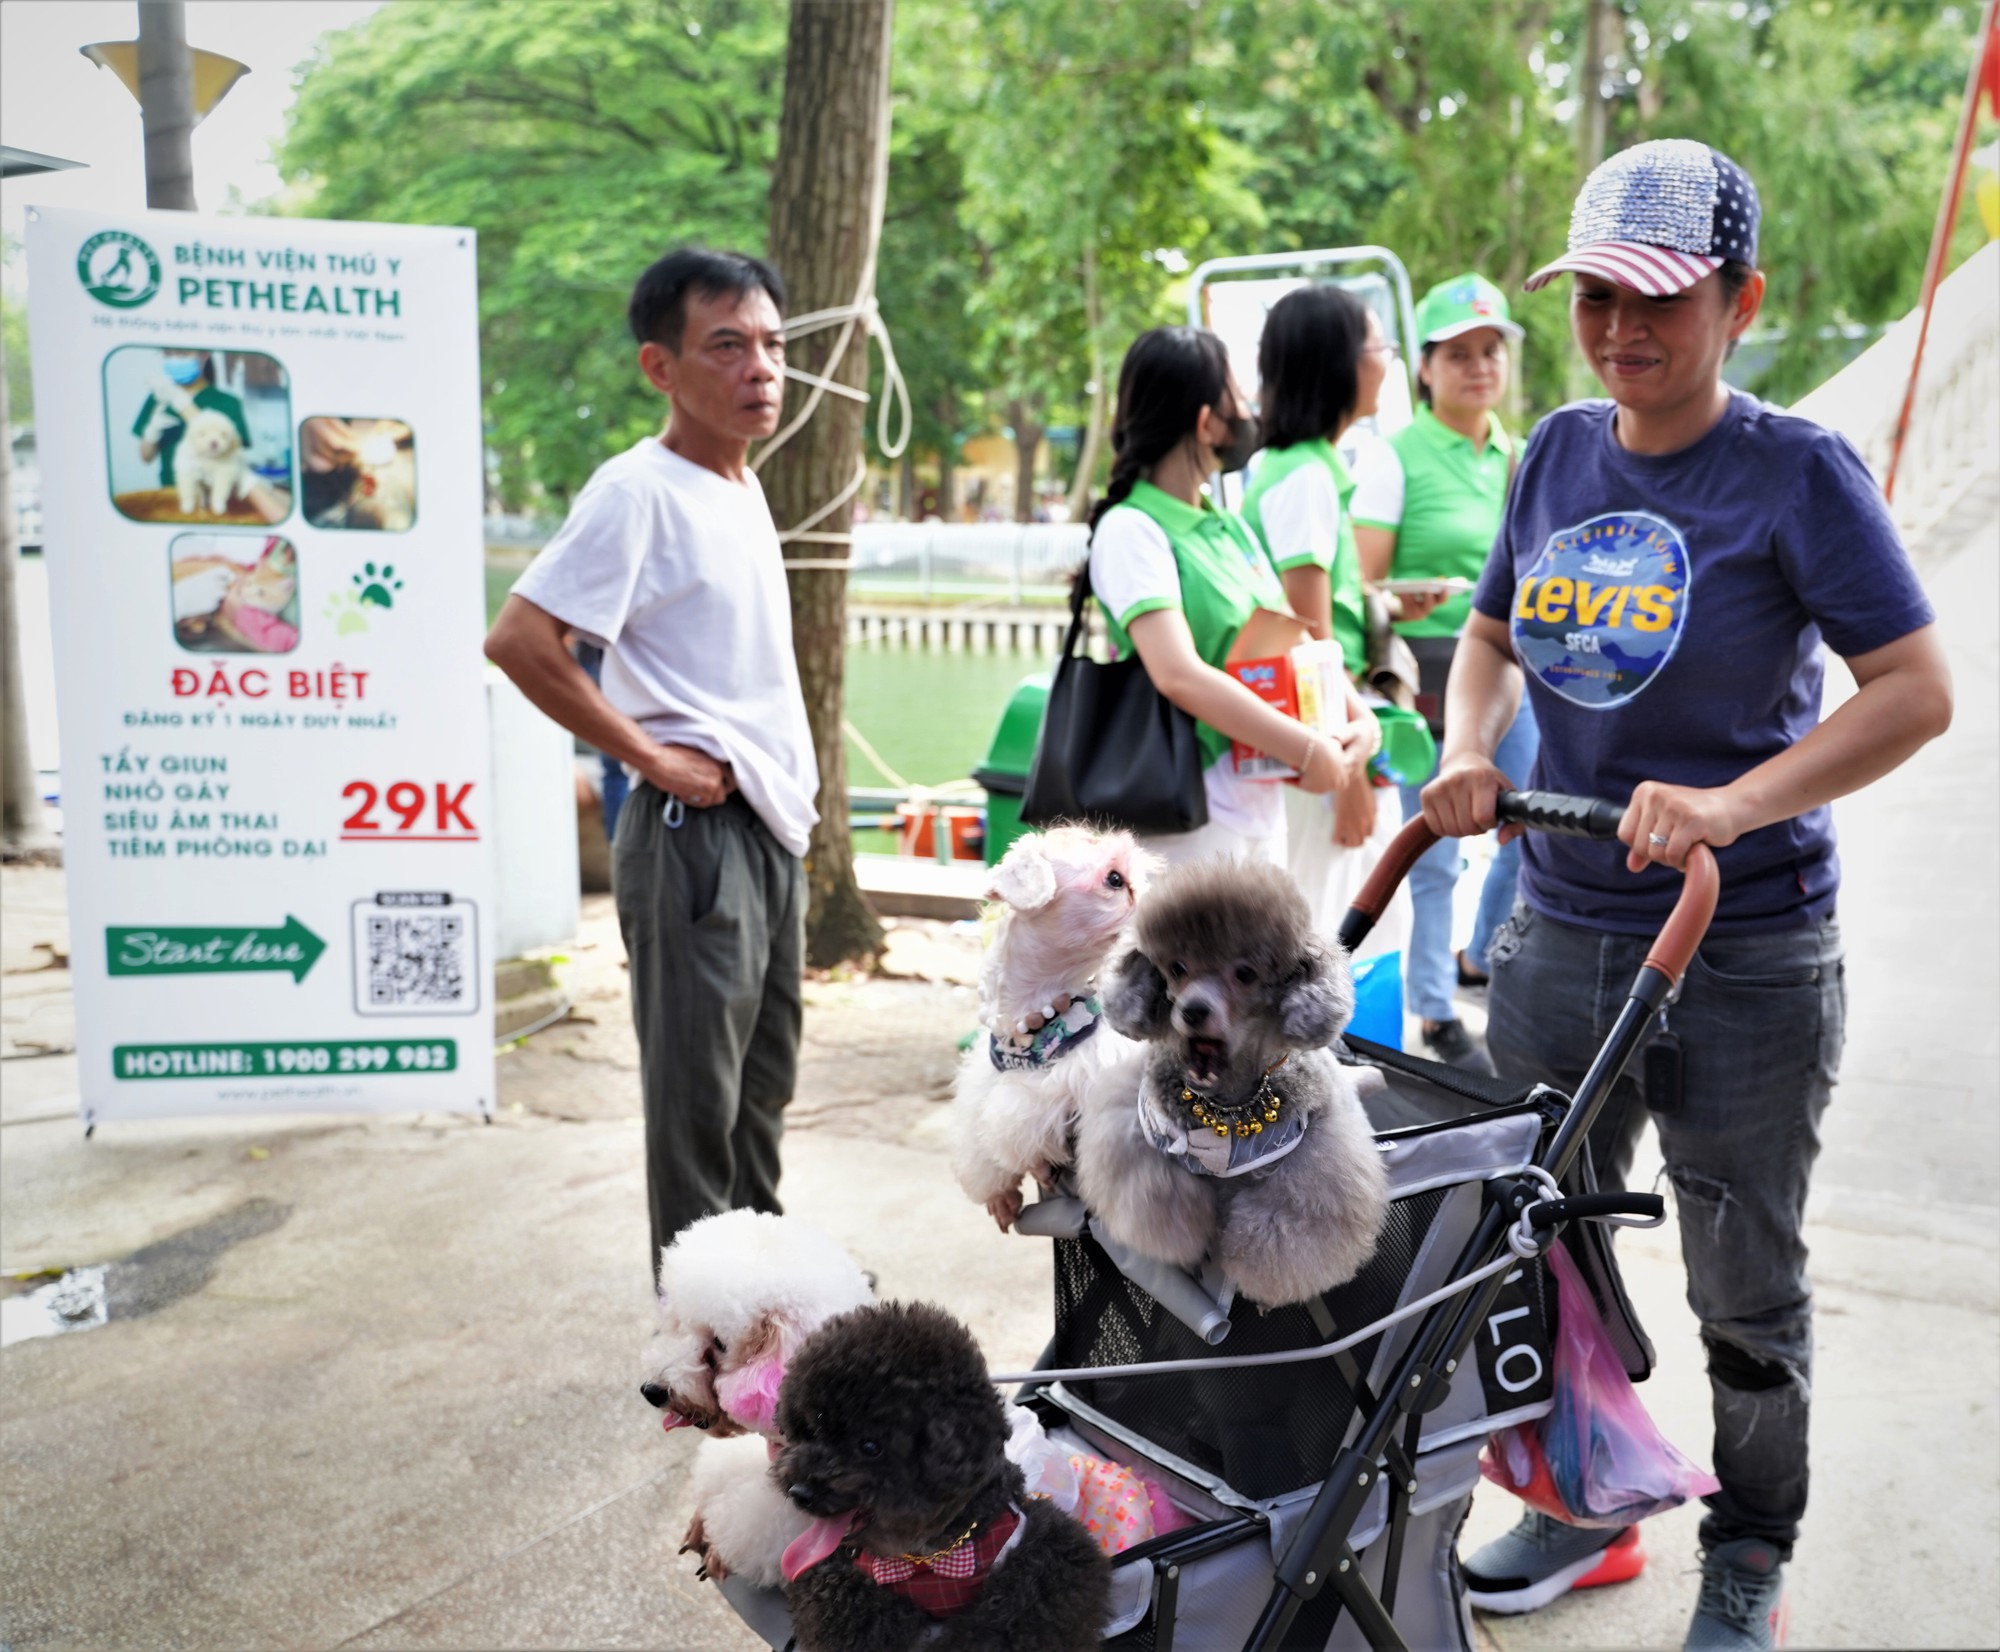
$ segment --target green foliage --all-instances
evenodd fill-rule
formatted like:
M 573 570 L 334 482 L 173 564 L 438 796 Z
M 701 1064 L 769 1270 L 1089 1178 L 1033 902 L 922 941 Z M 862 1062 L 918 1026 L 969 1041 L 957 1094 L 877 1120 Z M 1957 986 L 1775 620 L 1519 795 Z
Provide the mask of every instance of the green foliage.
M 512 504 L 541 489 L 561 502 L 611 452 L 659 426 L 664 408 L 634 367 L 622 316 L 635 274 L 670 245 L 690 241 L 761 250 L 781 90 L 787 9 L 779 0 L 520 0 L 478 5 L 391 4 L 348 31 L 327 36 L 302 76 L 280 160 L 302 211 L 324 216 L 472 226 L 480 235 L 481 312 L 488 432 Z
M 1250 158 L 1209 114 L 1199 7 L 1142 0 L 977 0 L 976 63 L 957 94 L 968 191 L 963 218 L 984 253 L 974 307 L 987 335 L 986 377 L 1001 397 L 1065 416 L 1095 401 L 1103 419 L 1125 342 L 1148 326 L 1178 318 L 1168 299 L 1173 278 L 1207 246 L 1255 244 L 1264 218 L 1256 198 L 1243 185 Z
M 26 306 L 9 295 L 0 294 L 0 328 L 4 328 L 5 378 L 9 420 L 16 425 L 31 423 L 33 419 L 33 395 Z
M 1824 377 L 1843 347 L 1829 332 L 1890 321 L 1915 302 L 1978 8 L 1903 0 L 1608 0 L 1607 59 L 1587 76 L 1578 59 L 1588 0 L 899 0 L 894 78 L 894 146 L 877 290 L 913 397 L 918 452 L 954 454 L 964 435 L 1006 421 L 1011 403 L 1045 423 L 1087 423 L 1093 381 L 1108 391 L 1129 338 L 1181 313 L 1180 271 L 1212 255 L 1375 242 L 1399 252 L 1418 287 L 1476 267 L 1509 289 L 1561 246 L 1582 167 L 1579 109 L 1585 92 L 1604 101 L 1608 147 L 1664 136 L 1698 136 L 1732 153 L 1759 182 L 1774 356 L 1759 389 L 1786 400 Z M 665 246 L 685 240 L 761 248 L 783 75 L 785 0 L 491 0 L 446 6 L 398 0 L 324 45 L 305 69 L 282 159 L 297 209 L 330 216 L 467 224 L 479 230 L 488 427 L 509 495 L 566 497 L 606 454 L 657 425 L 663 409 L 633 369 L 621 319 L 631 277 Z M 1515 305 L 1528 334 L 1521 377 L 1534 413 L 1580 389 L 1560 283 Z
M 1738 158 L 1757 182 L 1763 207 L 1758 260 L 1770 281 L 1761 325 L 1782 334 L 1771 370 L 1755 388 L 1779 400 L 1791 400 L 1825 378 L 1846 356 L 1835 331 L 1845 324 L 1877 325 L 1897 318 L 1917 303 L 1928 243 L 1950 159 L 1976 12 L 1893 0 L 1788 0 L 1751 7 L 1741 19 L 1718 13 L 1700 0 L 1647 1 L 1643 24 L 1634 6 L 1625 21 L 1624 58 L 1640 78 L 1620 100 L 1612 125 L 1614 147 L 1653 137 L 1698 136 Z
M 957 460 L 960 441 L 984 417 L 975 369 L 982 349 L 982 333 L 972 307 L 981 263 L 980 251 L 962 222 L 967 190 L 963 157 L 953 129 L 962 112 L 954 99 L 966 46 L 962 10 L 905 4 L 898 9 L 892 71 L 892 150 L 887 202 L 878 262 L 877 295 L 912 402 L 914 452 Z M 872 444 L 878 426 L 872 408 L 867 430 Z M 878 370 L 872 392 L 883 393 Z

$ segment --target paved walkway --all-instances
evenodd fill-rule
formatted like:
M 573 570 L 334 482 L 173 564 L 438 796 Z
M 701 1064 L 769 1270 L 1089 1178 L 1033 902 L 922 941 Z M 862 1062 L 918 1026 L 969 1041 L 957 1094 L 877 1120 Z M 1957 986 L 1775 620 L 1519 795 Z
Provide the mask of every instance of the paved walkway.
M 570 971 L 582 1015 L 507 1056 L 495 1125 L 439 1117 L 112 1124 L 86 1145 L 74 1121 L 67 992 L 50 959 L 68 948 L 59 876 L 7 871 L 0 1007 L 0 1273 L 85 1266 L 179 1236 L 147 1276 L 170 1305 L 85 1332 L 21 1343 L 0 1354 L 0 1642 L 9 1647 L 666 1647 L 691 1652 L 753 1645 L 674 1551 L 684 1520 L 685 1437 L 663 1436 L 632 1390 L 648 1315 L 635 1065 L 614 924 L 595 898 Z M 2000 1097 L 1999 933 L 2000 685 L 1996 685 L 2000 489 L 1986 488 L 1923 549 L 1960 683 L 1956 728 L 1891 782 L 1842 806 L 1854 1015 L 1811 1217 L 1821 1316 L 1813 1507 L 1795 1570 L 1795 1646 L 1992 1646 L 2000 1633 Z M 898 936 L 899 978 L 817 983 L 809 994 L 807 1068 L 787 1147 L 787 1199 L 849 1245 L 889 1292 L 945 1301 L 972 1323 L 996 1365 L 1030 1363 L 1048 1329 L 1048 1260 L 1036 1241 L 1002 1240 L 949 1183 L 941 1129 L 956 1035 L 971 1023 L 970 942 L 939 926 L 910 927 Z M 1656 1521 L 1643 1579 L 1481 1630 L 1501 1648 L 1678 1646 L 1693 1591 L 1693 1513 Z M 1698 1451 L 1707 1438 L 1705 1391 L 1671 1237 L 1621 1238 L 1627 1276 L 1663 1356 L 1645 1397 L 1669 1433 Z M 1469 1528 L 1475 1539 L 1508 1521 L 1505 1499 L 1480 1495 Z

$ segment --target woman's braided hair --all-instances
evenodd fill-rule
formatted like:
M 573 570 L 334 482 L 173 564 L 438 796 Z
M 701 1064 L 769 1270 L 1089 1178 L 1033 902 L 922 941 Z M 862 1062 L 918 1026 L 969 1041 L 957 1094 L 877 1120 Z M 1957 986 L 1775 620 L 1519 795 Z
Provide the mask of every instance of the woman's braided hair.
M 1231 413 L 1227 351 L 1218 335 L 1189 325 L 1152 328 L 1133 341 L 1121 364 L 1110 440 L 1114 456 L 1107 490 L 1089 514 L 1092 533 L 1106 512 L 1127 498 L 1138 480 L 1193 433 L 1203 407 Z

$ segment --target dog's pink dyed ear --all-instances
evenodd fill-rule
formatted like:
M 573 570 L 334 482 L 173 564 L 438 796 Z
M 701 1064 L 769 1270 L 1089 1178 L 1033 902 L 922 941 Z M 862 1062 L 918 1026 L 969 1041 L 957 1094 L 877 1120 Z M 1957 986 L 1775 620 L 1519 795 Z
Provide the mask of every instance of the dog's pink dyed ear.
M 1016 840 L 993 870 L 987 886 L 988 895 L 1017 910 L 1028 911 L 1047 905 L 1056 895 L 1057 882 L 1054 870 L 1038 837 L 1031 835 Z
M 718 1377 L 715 1386 L 717 1402 L 735 1421 L 756 1432 L 769 1435 L 775 1433 L 775 1410 L 787 1363 L 781 1355 L 772 1355 Z

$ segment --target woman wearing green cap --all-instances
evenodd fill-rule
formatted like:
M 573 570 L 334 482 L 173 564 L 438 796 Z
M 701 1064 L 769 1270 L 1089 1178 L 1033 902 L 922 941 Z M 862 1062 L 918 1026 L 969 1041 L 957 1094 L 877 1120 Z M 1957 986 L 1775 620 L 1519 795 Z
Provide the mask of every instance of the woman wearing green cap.
M 1839 1069 L 1848 996 L 1836 906 L 1841 874 L 1829 804 L 1889 773 L 1950 724 L 1952 689 L 1932 610 L 1871 475 L 1844 438 L 1727 386 L 1721 365 L 1759 312 L 1758 192 L 1740 166 L 1705 144 L 1676 138 L 1638 144 L 1598 166 L 1575 201 L 1566 254 L 1528 279 L 1531 291 L 1568 271 L 1572 338 L 1607 393 L 1544 418 L 1527 446 L 1450 675 L 1445 753 L 1422 802 L 1432 828 L 1453 836 L 1493 827 L 1497 791 L 1510 784 L 1626 802 L 1616 844 L 1535 834 L 1523 840 L 1519 903 L 1492 943 L 1488 1049 L 1502 1074 L 1574 1091 L 1678 896 L 1692 845 L 1713 851 L 1722 883 L 1714 918 L 1642 1059 L 1614 1085 L 1588 1143 L 1600 1183 L 1622 1187 L 1649 1114 L 1674 1191 L 1688 1290 L 1707 1358 L 1718 1491 L 1704 1498 L 1701 1581 L 1685 1644 L 1693 1652 L 1744 1652 L 1782 1639 L 1784 1575 L 1807 1505 L 1814 1316 L 1803 1223 L 1820 1128 Z M 1534 1513 L 1463 1561 L 1469 1600 L 1492 1611 L 1529 1611 L 1574 1588 L 1631 1578 L 1641 1566 L 1637 1529 L 1576 1528 Z M 1525 687 L 1542 737 L 1532 776 L 1506 771 L 1495 755 Z M 1827 652 L 1844 657 L 1858 690 L 1822 718 Z
M 1387 441 L 1371 444 L 1361 463 L 1352 507 L 1361 571 L 1370 582 L 1466 581 L 1466 587 L 1402 591 L 1399 630 L 1410 643 L 1420 667 L 1419 709 L 1442 738 L 1442 694 L 1456 642 L 1469 614 L 1469 582 L 1477 578 L 1494 541 L 1515 456 L 1514 444 L 1495 413 L 1509 386 L 1509 346 L 1523 336 L 1498 288 L 1477 274 L 1463 274 L 1432 287 L 1417 308 L 1419 405 L 1414 421 Z M 1469 948 L 1454 957 L 1451 945 L 1453 890 L 1463 865 L 1459 842 L 1446 838 L 1422 858 L 1408 876 L 1414 914 L 1404 978 L 1407 1008 L 1420 1019 L 1423 1039 L 1440 1059 L 1458 1064 L 1477 1060 L 1476 1049 L 1453 1004 L 1453 987 L 1483 984 L 1486 947 L 1513 904 L 1519 850 L 1512 842 L 1502 847 L 1488 871 Z M 1495 758 L 1509 773 L 1525 774 L 1533 760 L 1536 736 L 1532 714 L 1524 705 Z M 1420 784 L 1401 787 L 1404 817 L 1420 813 Z

